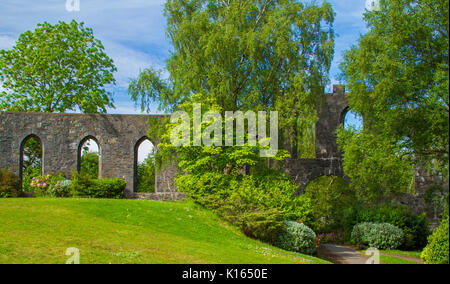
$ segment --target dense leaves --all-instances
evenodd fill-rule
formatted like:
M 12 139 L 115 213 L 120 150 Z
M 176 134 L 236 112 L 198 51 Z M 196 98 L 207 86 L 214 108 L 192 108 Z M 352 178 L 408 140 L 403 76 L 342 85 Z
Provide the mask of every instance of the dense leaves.
M 115 82 L 113 75 L 116 69 L 111 58 L 106 55 L 102 43 L 94 37 L 92 29 L 85 27 L 83 23 L 73 21 L 69 24 L 63 22 L 53 25 L 46 22 L 39 24 L 34 31 L 27 31 L 20 36 L 15 46 L 10 50 L 0 50 L 0 82 L 5 90 L 0 95 L 0 110 L 54 112 L 64 112 L 68 110 L 80 110 L 86 113 L 106 112 L 106 107 L 113 107 L 111 93 L 106 90 L 105 86 Z
M 368 33 L 360 37 L 358 44 L 346 53 L 342 67 L 343 75 L 350 92 L 348 96 L 350 106 L 356 112 L 364 117 L 364 127 L 370 134 L 364 133 L 363 137 L 373 141 L 361 145 L 369 151 L 377 148 L 372 143 L 382 146 L 376 155 L 389 157 L 393 167 L 398 164 L 400 171 L 394 170 L 393 178 L 399 172 L 399 181 L 405 183 L 404 174 L 405 164 L 401 157 L 395 158 L 394 155 L 408 155 L 417 162 L 426 162 L 431 169 L 441 171 L 448 177 L 449 135 L 449 0 L 391 0 L 381 2 L 380 10 L 365 13 L 365 19 L 369 29 Z M 372 167 L 363 166 L 367 176 L 374 175 L 369 172 L 379 166 L 384 167 L 383 163 L 374 163 Z M 349 157 L 344 148 L 344 160 L 353 163 L 352 153 Z M 382 158 L 373 159 L 369 156 L 375 162 L 382 162 Z M 359 168 L 347 165 L 347 170 Z M 369 155 L 362 155 L 363 159 Z M 400 148 L 402 153 L 398 153 Z M 388 142 L 391 146 L 387 147 Z

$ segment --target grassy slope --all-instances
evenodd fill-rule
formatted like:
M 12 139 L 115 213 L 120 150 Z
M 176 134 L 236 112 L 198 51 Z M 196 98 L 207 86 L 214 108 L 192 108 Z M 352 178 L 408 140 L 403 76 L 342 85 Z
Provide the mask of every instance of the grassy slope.
M 65 254 L 67 248 L 74 247 L 80 249 L 81 263 L 257 263 L 323 263 L 324 261 L 308 256 L 283 251 L 257 241 L 245 237 L 238 229 L 220 220 L 213 214 L 188 203 L 166 203 L 145 201 L 121 200 L 67 199 L 0 199 L 0 263 L 64 263 L 68 258 Z

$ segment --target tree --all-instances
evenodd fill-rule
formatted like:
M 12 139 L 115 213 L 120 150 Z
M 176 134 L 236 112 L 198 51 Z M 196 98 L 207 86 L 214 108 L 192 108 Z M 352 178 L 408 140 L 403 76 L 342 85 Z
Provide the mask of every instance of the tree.
M 111 93 L 106 90 L 104 86 L 116 82 L 112 74 L 117 70 L 112 59 L 105 54 L 103 44 L 95 38 L 92 29 L 84 27 L 84 23 L 73 21 L 69 24 L 63 22 L 53 25 L 46 22 L 39 24 L 34 31 L 27 31 L 20 36 L 15 46 L 10 50 L 0 50 L 0 82 L 5 91 L 0 93 L 0 110 L 50 112 L 64 112 L 68 110 L 80 110 L 86 113 L 106 112 L 106 107 L 114 107 Z
M 191 100 L 193 94 L 199 95 L 204 102 L 213 100 L 223 111 L 250 110 L 279 110 L 281 118 L 280 126 L 285 130 L 286 137 L 296 137 L 298 117 L 313 119 L 324 86 L 328 80 L 328 73 L 334 52 L 334 34 L 332 24 L 334 20 L 334 15 L 331 5 L 325 2 L 320 6 L 313 3 L 302 3 L 292 0 L 256 0 L 248 1 L 168 0 L 165 7 L 165 14 L 167 18 L 167 33 L 173 46 L 173 52 L 167 63 L 167 69 L 170 74 L 169 79 L 162 79 L 159 71 L 149 69 L 144 71 L 130 83 L 129 90 L 132 99 L 147 111 L 152 101 L 160 102 L 160 108 L 171 112 L 185 102 Z
M 98 178 L 99 170 L 99 157 L 98 153 L 92 152 L 85 152 L 82 156 L 81 160 L 81 164 L 80 173 L 82 173 L 88 175 L 92 178 L 96 179 Z
M 351 140 L 360 145 L 352 145 L 344 138 L 349 136 L 344 130 L 340 132 L 347 173 L 355 183 L 355 178 L 375 181 L 390 180 L 398 185 L 399 179 L 404 178 L 401 182 L 407 185 L 409 177 L 404 174 L 405 163 L 426 163 L 430 169 L 442 172 L 448 180 L 449 144 L 449 21 L 448 0 L 392 0 L 380 2 L 380 10 L 365 13 L 365 20 L 369 28 L 369 32 L 361 36 L 357 45 L 353 47 L 346 53 L 341 67 L 343 75 L 350 92 L 348 98 L 351 109 L 364 117 L 364 130 L 360 133 L 352 132 L 359 137 Z M 375 161 L 388 163 L 368 163 L 373 157 Z M 392 158 L 387 162 L 386 157 Z M 383 174 L 375 176 L 377 172 Z
M 141 163 L 138 166 L 137 172 L 138 178 L 137 192 L 155 192 L 155 174 L 156 168 L 154 156 L 153 152 L 152 155 L 148 157 Z

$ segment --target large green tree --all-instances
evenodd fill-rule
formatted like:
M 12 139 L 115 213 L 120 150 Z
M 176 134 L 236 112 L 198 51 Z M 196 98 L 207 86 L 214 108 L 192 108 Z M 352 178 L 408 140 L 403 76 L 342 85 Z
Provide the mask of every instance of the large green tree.
M 39 24 L 34 31 L 27 31 L 20 36 L 15 46 L 10 50 L 0 50 L 0 83 L 5 90 L 0 93 L 0 110 L 51 112 L 64 112 L 68 110 L 79 110 L 86 113 L 106 112 L 106 107 L 113 107 L 112 94 L 106 90 L 105 86 L 115 82 L 113 74 L 116 70 L 112 59 L 107 56 L 101 42 L 95 38 L 92 29 L 85 27 L 83 23 L 73 21 L 69 24 L 63 22 L 53 25 L 46 22 Z
M 364 17 L 369 29 L 367 33 L 361 36 L 357 44 L 346 53 L 342 65 L 343 76 L 349 89 L 348 99 L 351 109 L 364 117 L 364 129 L 360 132 L 340 130 L 340 143 L 344 153 L 344 164 L 347 174 L 355 181 L 359 180 L 362 187 L 371 180 L 373 189 L 381 190 L 390 186 L 390 182 L 396 186 L 410 184 L 411 175 L 405 175 L 405 169 L 425 163 L 432 169 L 442 172 L 448 179 L 449 135 L 449 0 L 381 0 L 379 9 L 365 13 Z M 387 156 L 392 158 L 387 162 Z
M 184 102 L 191 100 L 193 94 L 201 95 L 203 102 L 212 100 L 224 111 L 249 110 L 278 110 L 280 114 L 280 125 L 288 138 L 297 136 L 298 118 L 314 119 L 317 105 L 324 86 L 328 80 L 328 73 L 334 52 L 334 34 L 333 29 L 334 13 L 330 4 L 325 2 L 319 5 L 305 1 L 283 0 L 245 0 L 219 1 L 197 0 L 168 0 L 165 7 L 165 14 L 167 18 L 167 34 L 173 46 L 173 51 L 167 62 L 168 79 L 161 79 L 161 71 L 149 69 L 141 73 L 139 77 L 131 81 L 129 89 L 132 99 L 148 110 L 152 101 L 160 102 L 160 108 L 172 111 Z

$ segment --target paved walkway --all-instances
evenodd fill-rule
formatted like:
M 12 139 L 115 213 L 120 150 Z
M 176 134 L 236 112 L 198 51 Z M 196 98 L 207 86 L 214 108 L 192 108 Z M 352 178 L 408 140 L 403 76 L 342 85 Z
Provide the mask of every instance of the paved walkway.
M 351 248 L 336 245 L 328 244 L 322 244 L 321 247 L 320 253 L 322 257 L 334 263 L 339 264 L 366 264 L 368 258 L 363 255 L 359 252 Z

